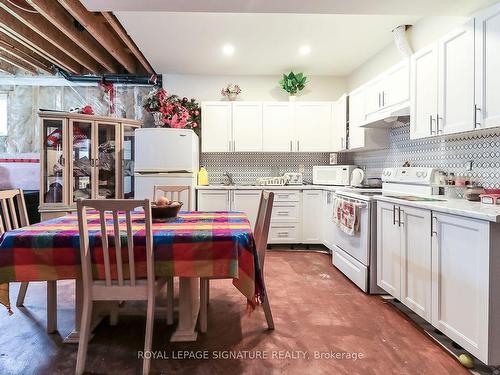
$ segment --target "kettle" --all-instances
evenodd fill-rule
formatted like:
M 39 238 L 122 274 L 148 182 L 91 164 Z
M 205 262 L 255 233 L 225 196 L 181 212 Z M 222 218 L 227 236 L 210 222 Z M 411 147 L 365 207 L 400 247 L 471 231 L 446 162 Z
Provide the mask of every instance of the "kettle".
M 199 171 L 198 174 L 198 185 L 203 186 L 209 185 L 208 171 L 207 171 L 205 167 L 201 166 Z

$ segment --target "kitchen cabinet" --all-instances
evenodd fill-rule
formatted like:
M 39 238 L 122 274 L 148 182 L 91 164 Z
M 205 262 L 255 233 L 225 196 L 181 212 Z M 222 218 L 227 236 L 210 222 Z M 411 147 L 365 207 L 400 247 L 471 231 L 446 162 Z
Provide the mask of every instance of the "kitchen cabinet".
M 240 152 L 255 152 L 263 150 L 263 130 L 262 107 L 262 102 L 236 102 L 232 104 L 232 128 L 233 140 L 232 138 L 233 151 Z
M 302 242 L 302 234 L 301 230 L 302 218 L 301 212 L 302 204 L 302 192 L 299 190 L 274 190 L 274 199 L 268 243 L 271 244 L 280 244 L 289 243 L 293 244 Z
M 322 243 L 322 227 L 321 222 L 318 218 L 323 210 L 323 198 L 322 191 L 318 190 L 304 190 L 302 197 L 302 243 Z
M 134 194 L 133 189 L 133 166 L 131 162 L 134 152 L 132 139 L 134 130 L 141 126 L 141 122 L 136 120 L 58 112 L 45 112 L 39 112 L 41 128 L 40 157 L 40 175 L 41 179 L 40 204 L 39 210 L 43 220 L 60 216 L 76 210 L 76 200 L 80 198 L 87 199 L 109 199 L 132 198 Z
M 200 211 L 230 211 L 230 190 L 198 190 L 197 197 L 197 209 Z
M 332 191 L 323 191 L 323 227 L 323 244 L 329 249 L 333 251 L 334 247 L 334 229 L 335 223 L 334 225 L 333 219 L 334 199 Z
M 293 151 L 295 136 L 293 117 L 293 110 L 292 103 L 286 102 L 265 102 L 263 105 L 263 145 L 262 150 L 265 152 L 289 152 Z
M 384 77 L 380 76 L 367 83 L 365 87 L 366 92 L 365 111 L 366 117 L 378 111 L 384 107 L 383 100 L 385 87 L 384 83 Z
M 201 152 L 227 152 L 231 151 L 233 146 L 232 133 L 232 107 L 230 102 L 202 102 L 202 145 Z
M 497 364 L 500 359 L 498 351 L 488 350 L 489 340 L 489 332 L 494 326 L 489 325 L 489 320 L 499 313 L 491 309 L 498 306 L 498 299 L 499 291 L 492 288 L 498 287 L 498 276 L 490 274 L 490 266 L 499 266 L 497 251 L 490 254 L 490 226 L 488 222 L 441 213 L 433 212 L 432 262 L 432 324 L 471 353 L 486 363 Z M 490 277 L 493 277 L 497 284 L 490 284 Z M 490 345 L 498 344 L 496 340 Z
M 396 205 L 384 202 L 377 202 L 377 284 L 423 318 L 430 320 L 431 316 L 431 215 L 430 211 L 406 206 Z
M 500 126 L 500 86 L 500 50 L 499 46 L 500 30 L 500 2 L 478 14 L 475 18 L 475 79 L 476 113 L 476 127 L 483 128 L 497 127 Z
M 296 140 L 296 147 L 295 151 L 300 152 L 329 152 L 331 149 L 331 136 L 333 116 L 332 115 L 332 102 L 296 102 L 294 108 L 294 116 Z
M 343 94 L 333 105 L 333 118 L 332 139 L 332 143 L 331 152 L 339 152 L 347 150 L 347 120 L 348 102 L 348 98 L 346 94 Z

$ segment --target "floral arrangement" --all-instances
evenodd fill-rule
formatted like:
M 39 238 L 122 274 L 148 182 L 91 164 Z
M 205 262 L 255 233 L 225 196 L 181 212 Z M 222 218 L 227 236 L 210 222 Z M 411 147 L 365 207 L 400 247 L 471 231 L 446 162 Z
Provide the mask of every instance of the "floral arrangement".
M 201 108 L 194 98 L 190 99 L 186 97 L 181 98 L 176 95 L 170 95 L 163 89 L 155 89 L 146 95 L 143 101 L 143 106 L 148 112 L 152 112 L 158 119 L 163 126 L 173 128 L 189 128 L 194 129 L 199 128 L 201 117 Z
M 239 85 L 235 84 L 229 84 L 224 88 L 222 88 L 221 93 L 222 96 L 226 97 L 230 100 L 234 100 L 242 91 Z
M 293 71 L 288 74 L 283 74 L 283 78 L 279 82 L 280 86 L 287 92 L 291 95 L 295 95 L 304 88 L 306 83 L 307 77 L 302 74 L 304 73 L 299 73 L 295 74 Z

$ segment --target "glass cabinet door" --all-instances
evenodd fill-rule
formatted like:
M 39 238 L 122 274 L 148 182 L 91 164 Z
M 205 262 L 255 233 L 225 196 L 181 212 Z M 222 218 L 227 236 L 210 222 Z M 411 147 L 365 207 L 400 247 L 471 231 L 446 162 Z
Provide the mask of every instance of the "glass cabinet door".
M 95 161 L 96 165 L 96 173 L 97 177 L 96 188 L 96 198 L 101 199 L 117 199 L 117 132 L 118 126 L 115 124 L 97 123 L 96 134 L 97 156 Z
M 65 158 L 66 129 L 64 125 L 65 119 L 42 119 L 42 155 L 43 171 L 41 191 L 41 196 L 43 203 L 50 204 L 64 204 L 66 200 L 65 198 L 67 190 L 65 185 L 66 169 L 67 160 Z
M 71 183 L 72 201 L 75 201 L 80 198 L 87 199 L 92 198 L 92 168 L 93 162 L 92 157 L 92 122 L 75 120 L 70 122 L 69 128 L 70 132 L 70 139 L 72 139 L 72 147 L 71 154 L 73 162 L 72 163 L 72 170 L 70 171 Z
M 135 135 L 135 131 L 136 127 L 124 125 L 123 127 L 122 164 L 123 168 L 122 173 L 123 178 L 122 183 L 123 194 L 123 198 L 128 199 L 134 199 L 134 170 L 135 150 L 134 141 Z

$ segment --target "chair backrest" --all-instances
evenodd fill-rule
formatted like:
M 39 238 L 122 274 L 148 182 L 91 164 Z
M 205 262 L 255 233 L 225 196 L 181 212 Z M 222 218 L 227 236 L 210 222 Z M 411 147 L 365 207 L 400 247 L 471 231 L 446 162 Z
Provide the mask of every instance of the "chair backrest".
M 274 198 L 274 192 L 263 191 L 261 195 L 257 217 L 254 232 L 255 241 L 256 245 L 260 268 L 263 271 L 266 252 L 270 225 L 273 206 Z
M 21 189 L 15 189 L 11 190 L 6 190 L 0 191 L 0 209 L 1 213 L 0 218 L 0 234 L 17 228 L 28 226 L 29 222 L 23 192 Z M 17 211 L 16 208 L 16 203 L 17 205 Z
M 187 204 L 187 210 L 192 210 L 191 203 L 191 186 L 187 185 L 181 186 L 157 185 L 154 185 L 153 198 L 155 202 L 158 198 L 158 194 L 163 192 L 163 196 L 165 196 L 171 200 L 181 201 L 181 193 L 187 191 L 188 195 L 188 202 L 182 202 Z
M 143 209 L 145 236 L 145 244 L 148 282 L 154 283 L 155 278 L 154 269 L 151 207 L 149 199 L 143 200 L 116 199 L 100 200 L 84 200 L 82 199 L 77 201 L 77 208 L 79 228 L 82 272 L 84 287 L 89 287 L 94 281 L 92 273 L 91 256 L 91 250 L 89 242 L 89 235 L 87 215 L 87 209 L 98 210 L 100 226 L 100 233 L 102 240 L 102 246 L 106 286 L 124 286 L 128 280 L 131 286 L 135 286 L 137 281 L 134 254 L 134 240 L 133 236 L 131 212 L 138 208 Z M 121 238 L 121 231 L 119 223 L 119 216 L 125 215 L 129 274 L 127 278 L 124 275 L 124 264 L 122 259 Z M 109 247 L 108 232 L 106 221 L 106 213 L 111 211 L 111 215 L 112 227 L 112 233 L 114 237 L 114 241 L 116 264 L 116 278 L 113 278 Z

